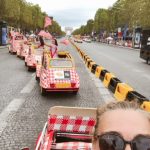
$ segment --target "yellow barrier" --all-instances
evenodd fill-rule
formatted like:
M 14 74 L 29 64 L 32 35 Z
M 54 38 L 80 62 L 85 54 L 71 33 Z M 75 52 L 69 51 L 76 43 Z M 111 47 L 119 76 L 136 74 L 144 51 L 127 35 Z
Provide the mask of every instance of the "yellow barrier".
M 133 91 L 133 88 L 132 88 L 128 85 L 124 83 L 118 83 L 115 91 L 114 97 L 119 101 L 124 101 L 126 98 L 129 91 Z
M 92 63 L 91 61 L 88 67 L 90 71 L 92 70 L 92 66 L 96 64 L 96 63 L 92 61 Z
M 102 70 L 103 70 L 105 69 L 101 66 L 99 66 L 96 68 L 95 75 L 98 79 L 99 78 Z
M 149 112 L 150 112 L 150 101 L 144 101 L 141 106 L 141 108 Z
M 86 64 L 87 59 L 91 58 L 89 56 L 85 54 L 84 56 L 84 60 Z
M 85 54 L 83 51 L 80 51 L 80 54 L 83 59 Z
M 115 77 L 115 75 L 111 73 L 106 73 L 104 79 L 103 83 L 105 87 L 109 88 L 108 87 L 111 79 Z
M 88 68 L 88 64 L 93 61 L 92 60 L 91 58 L 87 58 L 85 63 Z

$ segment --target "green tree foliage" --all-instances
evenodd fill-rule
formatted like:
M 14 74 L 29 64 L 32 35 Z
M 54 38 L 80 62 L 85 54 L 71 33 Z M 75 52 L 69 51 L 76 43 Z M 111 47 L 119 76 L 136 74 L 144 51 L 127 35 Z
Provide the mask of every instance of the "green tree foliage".
M 79 34 L 84 35 L 88 35 L 92 33 L 94 24 L 94 20 L 90 19 L 91 20 L 88 20 L 86 25 L 85 26 L 83 25 L 78 29 L 75 30 L 72 34 L 76 35 Z
M 94 20 L 94 25 L 92 30 L 95 32 L 99 33 L 102 30 L 104 30 L 108 32 L 114 31 L 119 27 L 123 27 L 127 24 L 129 28 L 132 29 L 137 26 L 140 26 L 144 28 L 146 27 L 150 27 L 150 0 L 117 0 L 117 1 L 111 8 L 105 9 L 98 9 L 96 12 Z M 80 28 L 75 30 L 73 33 L 76 34 L 89 34 L 87 31 L 83 32 L 82 25 Z M 88 25 L 87 25 L 83 27 L 86 29 Z
M 46 13 L 41 11 L 41 9 L 39 5 L 34 5 L 31 3 L 26 2 L 26 0 L 0 0 L 0 20 L 5 20 L 8 24 L 10 26 L 17 27 L 15 28 L 20 28 L 23 30 L 34 30 L 37 28 L 43 28 L 44 24 L 44 19 L 47 15 Z M 54 32 L 58 34 L 62 34 L 61 28 L 57 22 L 53 20 L 52 31 L 49 32 Z

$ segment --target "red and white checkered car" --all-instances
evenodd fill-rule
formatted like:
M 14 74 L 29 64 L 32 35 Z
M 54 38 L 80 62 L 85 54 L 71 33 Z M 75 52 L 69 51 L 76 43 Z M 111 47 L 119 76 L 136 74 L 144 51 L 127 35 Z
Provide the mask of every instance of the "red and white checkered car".
M 55 106 L 57 107 L 52 107 L 49 112 L 48 119 L 48 120 L 43 129 L 43 130 L 39 136 L 36 146 L 35 150 L 49 150 L 53 149 L 62 150 L 77 150 L 81 149 L 88 150 L 92 150 L 92 141 L 94 130 L 94 129 L 96 122 L 96 109 L 94 108 L 85 108 L 69 107 Z
M 47 91 L 71 91 L 75 93 L 77 93 L 79 89 L 80 84 L 79 79 L 79 77 L 75 69 L 74 64 L 72 59 L 68 58 L 64 58 L 52 59 L 46 56 L 45 55 L 42 62 L 42 66 L 40 76 L 40 82 L 41 92 L 43 96 L 46 92 Z
M 43 52 L 43 48 L 37 49 L 35 49 L 33 45 L 29 47 L 28 55 L 25 57 L 25 63 L 28 68 L 29 72 L 31 69 L 36 69 L 36 64 L 40 61 L 41 61 L 42 54 Z
M 14 35 L 12 38 L 10 43 L 11 43 L 9 48 L 9 52 L 16 54 L 18 52 L 19 54 L 20 49 L 21 51 L 22 45 L 24 42 L 24 36 L 22 35 Z
M 25 44 L 22 45 L 22 50 L 20 51 L 20 55 L 19 55 L 22 59 L 26 59 L 25 58 L 28 54 L 29 49 L 29 45 Z

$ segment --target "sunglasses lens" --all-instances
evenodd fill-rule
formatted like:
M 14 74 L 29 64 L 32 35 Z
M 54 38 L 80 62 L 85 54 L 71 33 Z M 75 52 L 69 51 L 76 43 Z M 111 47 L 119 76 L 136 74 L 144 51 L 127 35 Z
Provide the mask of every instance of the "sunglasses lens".
M 124 148 L 124 142 L 122 138 L 120 136 L 111 134 L 105 134 L 101 136 L 100 136 L 99 140 L 99 144 L 100 150 L 123 150 Z
M 150 137 L 140 136 L 139 136 L 135 138 L 132 143 L 133 150 L 150 150 Z

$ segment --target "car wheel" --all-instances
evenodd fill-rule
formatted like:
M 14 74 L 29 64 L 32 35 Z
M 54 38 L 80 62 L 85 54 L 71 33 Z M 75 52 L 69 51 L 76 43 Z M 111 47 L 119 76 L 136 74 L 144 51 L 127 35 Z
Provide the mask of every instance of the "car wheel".
M 35 78 L 37 82 L 38 81 L 39 83 L 39 77 L 36 76 Z
M 41 87 L 41 95 L 44 96 L 46 95 L 46 90 L 45 89 Z
M 28 71 L 31 71 L 32 70 L 28 65 Z
M 149 64 L 150 58 L 147 58 L 146 63 Z
M 25 62 L 25 66 L 27 66 L 27 62 Z
M 79 92 L 77 91 L 73 91 L 73 95 L 74 93 L 75 95 Z

